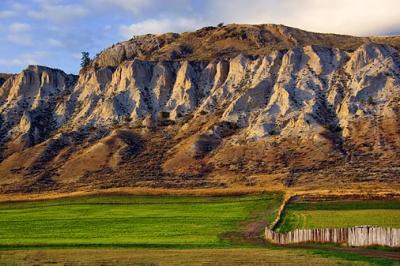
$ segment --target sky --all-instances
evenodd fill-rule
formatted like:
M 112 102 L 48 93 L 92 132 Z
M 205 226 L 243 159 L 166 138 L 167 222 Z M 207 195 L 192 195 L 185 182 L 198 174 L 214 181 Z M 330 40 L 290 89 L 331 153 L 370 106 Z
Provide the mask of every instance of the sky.
M 149 33 L 178 32 L 189 31 L 222 22 L 226 24 L 236 23 L 262 24 L 267 23 L 282 24 L 316 32 L 330 32 L 363 36 L 374 35 L 400 35 L 400 0 L 205 0 L 0 0 L 0 72 L 17 73 L 31 64 L 38 64 L 61 69 L 69 73 L 77 73 L 79 70 L 81 51 L 88 51 L 92 56 L 115 43 L 129 39 L 133 36 Z

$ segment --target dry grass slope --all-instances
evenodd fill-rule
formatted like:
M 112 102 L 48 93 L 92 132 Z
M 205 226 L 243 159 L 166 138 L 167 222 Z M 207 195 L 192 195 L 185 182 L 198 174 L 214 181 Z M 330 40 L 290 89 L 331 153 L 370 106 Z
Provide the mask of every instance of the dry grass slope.
M 158 35 L 150 35 L 136 36 L 130 40 L 125 42 L 119 43 L 105 50 L 96 57 L 93 63 L 97 67 L 108 66 L 116 66 L 125 60 L 130 60 L 134 58 L 146 60 L 180 60 L 184 59 L 193 60 L 214 60 L 218 58 L 228 57 L 232 58 L 240 53 L 251 55 L 264 55 L 276 50 L 289 49 L 298 46 L 316 45 L 326 47 L 332 47 L 350 51 L 354 50 L 363 44 L 371 42 L 389 44 L 400 50 L 400 37 L 358 37 L 334 34 L 326 34 L 310 32 L 282 25 L 267 24 L 259 25 L 229 24 L 222 27 L 206 27 L 193 32 L 187 32 L 179 34 L 175 33 L 169 33 Z

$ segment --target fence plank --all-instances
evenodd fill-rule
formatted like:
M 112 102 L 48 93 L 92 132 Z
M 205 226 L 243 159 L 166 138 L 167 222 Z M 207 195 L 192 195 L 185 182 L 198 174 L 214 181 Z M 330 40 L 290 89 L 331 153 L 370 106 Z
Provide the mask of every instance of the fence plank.
M 329 242 L 333 243 L 346 244 L 350 246 L 367 246 L 378 245 L 392 247 L 400 247 L 400 228 L 385 228 L 369 226 L 359 226 L 361 227 L 341 228 L 308 229 L 298 229 L 285 233 L 278 233 L 268 228 L 265 229 L 265 238 L 272 243 L 283 245 L 310 242 L 327 243 Z

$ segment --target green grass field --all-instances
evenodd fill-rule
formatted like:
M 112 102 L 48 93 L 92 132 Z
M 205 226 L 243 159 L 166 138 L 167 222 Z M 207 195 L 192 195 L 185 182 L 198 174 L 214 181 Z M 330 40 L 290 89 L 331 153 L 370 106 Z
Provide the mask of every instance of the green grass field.
M 244 221 L 255 219 L 268 222 L 273 220 L 282 198 L 282 194 L 261 194 L 259 195 L 232 197 L 175 197 L 167 196 L 163 197 L 149 196 L 102 196 L 28 202 L 0 203 L 0 246 L 6 247 L 17 246 L 89 246 L 93 245 L 102 246 L 163 247 L 220 247 L 234 245 L 228 241 L 221 239 L 221 235 L 232 232 L 240 231 Z
M 393 261 L 387 258 L 369 257 L 333 250 L 324 251 L 317 248 L 301 249 L 256 245 L 252 238 L 262 237 L 263 228 L 275 219 L 278 208 L 282 201 L 283 195 L 278 193 L 266 193 L 257 195 L 222 197 L 185 197 L 163 196 L 97 196 L 41 201 L 0 203 L 0 265 L 64 264 L 73 265 L 124 264 L 145 265 L 244 265 L 287 264 L 295 262 L 299 265 L 392 265 Z M 321 205 L 290 204 L 289 209 L 295 211 L 320 211 Z M 398 211 L 398 203 L 393 203 L 392 208 L 383 209 L 389 211 Z M 322 205 L 328 210 L 335 205 Z M 381 206 L 376 206 L 376 211 L 382 210 Z
M 294 202 L 287 205 L 283 214 L 281 222 L 278 226 L 277 231 L 282 232 L 287 232 L 299 228 L 309 229 L 312 228 L 353 227 L 351 226 L 369 225 L 400 228 L 400 201 L 334 201 L 332 202 Z

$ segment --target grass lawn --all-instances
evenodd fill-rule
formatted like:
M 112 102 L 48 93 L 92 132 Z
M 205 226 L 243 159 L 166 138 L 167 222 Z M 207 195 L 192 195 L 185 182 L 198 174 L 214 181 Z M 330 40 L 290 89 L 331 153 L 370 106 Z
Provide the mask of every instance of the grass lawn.
M 391 227 L 400 228 L 400 201 L 341 201 L 339 202 L 333 201 L 331 202 L 294 202 L 287 205 L 283 214 L 281 222 L 278 226 L 277 231 L 282 232 L 287 232 L 299 228 L 322 228 L 345 227 L 350 227 L 362 225 L 371 225 L 385 227 Z
M 270 193 L 249 196 L 219 197 L 127 196 L 98 196 L 30 202 L 0 203 L 0 247 L 6 248 L 18 246 L 104 246 L 149 247 L 226 247 L 234 244 L 220 238 L 224 233 L 239 231 L 244 227 L 244 221 L 258 220 L 267 223 L 273 220 L 282 198 L 282 194 Z

